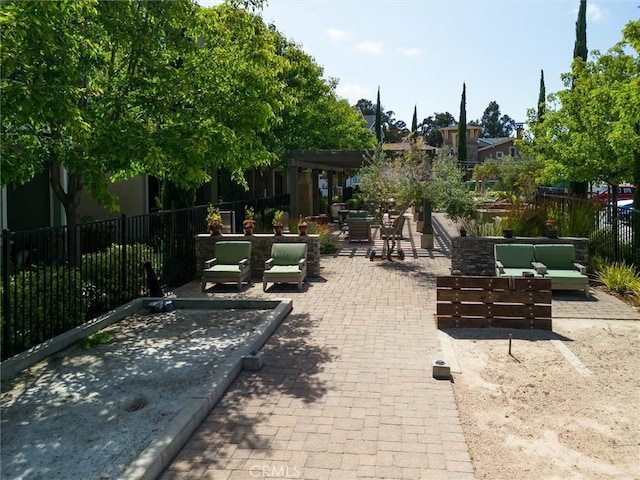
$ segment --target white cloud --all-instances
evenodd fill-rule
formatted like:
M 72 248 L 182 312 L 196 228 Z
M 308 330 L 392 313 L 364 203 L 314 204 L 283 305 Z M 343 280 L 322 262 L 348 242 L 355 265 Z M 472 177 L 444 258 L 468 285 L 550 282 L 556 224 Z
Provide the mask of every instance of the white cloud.
M 353 48 L 354 51 L 371 55 L 379 56 L 385 54 L 385 46 L 383 42 L 375 41 L 365 41 L 355 45 Z
M 596 4 L 588 3 L 586 12 L 587 20 L 592 22 L 598 23 L 603 20 L 606 16 L 606 11 L 602 9 Z
M 359 99 L 366 98 L 370 98 L 374 94 L 372 90 L 368 87 L 360 85 L 347 83 L 339 83 L 336 88 L 336 94 L 342 98 L 348 99 L 350 103 L 355 104 Z
M 405 56 L 417 56 L 421 54 L 422 50 L 418 48 L 414 47 L 409 48 L 402 49 L 401 48 L 400 53 Z
M 340 41 L 347 40 L 353 37 L 351 33 L 347 31 L 334 28 L 328 28 L 324 33 L 333 41 Z

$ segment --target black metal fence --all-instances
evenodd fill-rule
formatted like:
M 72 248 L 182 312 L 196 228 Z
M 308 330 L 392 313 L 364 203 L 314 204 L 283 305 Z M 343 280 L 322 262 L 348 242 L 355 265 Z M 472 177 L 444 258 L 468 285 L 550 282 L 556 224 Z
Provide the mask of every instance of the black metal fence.
M 563 235 L 585 236 L 589 238 L 590 257 L 597 256 L 608 262 L 624 262 L 628 265 L 634 265 L 640 268 L 640 210 L 605 203 L 595 199 L 582 200 L 567 196 L 551 195 L 541 195 L 536 198 L 536 205 L 547 210 L 561 213 L 561 217 L 567 218 Z
M 6 359 L 79 325 L 90 319 L 148 293 L 150 267 L 163 288 L 177 287 L 193 280 L 195 273 L 195 235 L 207 232 L 206 217 L 207 205 L 182 210 L 162 211 L 151 214 L 88 222 L 73 226 L 58 227 L 16 232 L 6 230 L 2 232 L 1 326 L 0 331 L 1 359 Z M 288 195 L 266 199 L 219 204 L 220 210 L 235 210 L 235 226 L 230 231 L 241 231 L 245 205 L 253 207 L 257 213 L 264 215 L 266 210 L 288 204 Z

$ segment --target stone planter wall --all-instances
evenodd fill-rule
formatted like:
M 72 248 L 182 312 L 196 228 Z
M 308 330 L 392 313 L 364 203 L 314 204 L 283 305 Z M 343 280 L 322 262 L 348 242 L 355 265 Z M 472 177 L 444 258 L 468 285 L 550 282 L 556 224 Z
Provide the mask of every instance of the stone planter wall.
M 588 238 L 564 237 L 553 239 L 542 237 L 516 237 L 510 238 L 494 237 L 470 236 L 468 237 L 455 237 L 451 238 L 452 246 L 452 254 L 451 269 L 460 271 L 462 275 L 471 276 L 495 276 L 495 261 L 493 248 L 495 244 L 502 243 L 531 244 L 562 244 L 573 243 L 576 248 L 576 262 L 588 266 Z
M 274 242 L 293 243 L 307 242 L 307 276 L 316 278 L 320 273 L 320 249 L 319 236 L 315 234 L 300 236 L 296 234 L 286 234 L 277 237 L 272 234 L 256 234 L 249 236 L 241 234 L 227 234 L 215 237 L 208 234 L 198 234 L 196 238 L 196 276 L 200 277 L 205 261 L 215 257 L 215 243 L 219 241 L 252 241 L 251 275 L 253 279 L 262 279 L 265 261 L 270 258 L 271 247 Z

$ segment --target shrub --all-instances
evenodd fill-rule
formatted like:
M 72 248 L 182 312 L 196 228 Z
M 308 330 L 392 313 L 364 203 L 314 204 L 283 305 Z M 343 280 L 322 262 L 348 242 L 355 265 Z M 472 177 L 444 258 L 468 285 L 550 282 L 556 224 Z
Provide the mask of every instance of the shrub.
M 598 274 L 598 280 L 602 282 L 607 288 L 613 292 L 623 295 L 628 295 L 633 293 L 640 281 L 640 276 L 636 271 L 633 265 L 629 266 L 623 262 L 604 265 L 603 269 Z
M 332 235 L 331 236 L 331 231 L 328 225 L 317 225 L 317 232 L 319 236 L 320 254 L 331 254 L 337 252 L 337 247 L 336 242 Z
M 91 291 L 91 306 L 93 310 L 108 309 L 126 302 L 141 295 L 145 291 L 146 279 L 143 263 L 153 261 L 153 249 L 145 244 L 126 245 L 125 285 L 123 284 L 122 267 L 123 247 L 114 244 L 105 251 L 83 255 L 82 262 L 82 271 L 83 277 L 88 284 Z
M 66 267 L 52 266 L 34 266 L 28 270 L 11 277 L 9 282 L 11 309 L 11 351 L 16 352 L 32 347 L 54 336 L 79 325 L 85 321 L 87 306 L 85 289 L 78 269 Z

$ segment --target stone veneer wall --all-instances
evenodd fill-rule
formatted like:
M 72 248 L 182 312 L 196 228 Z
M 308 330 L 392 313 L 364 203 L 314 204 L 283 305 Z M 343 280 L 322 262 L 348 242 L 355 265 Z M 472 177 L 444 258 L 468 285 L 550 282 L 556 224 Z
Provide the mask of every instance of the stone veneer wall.
M 588 238 L 564 237 L 554 239 L 543 237 L 515 237 L 511 238 L 495 237 L 469 236 L 467 237 L 455 237 L 451 238 L 452 246 L 452 252 L 451 269 L 460 271 L 462 275 L 471 276 L 495 276 L 495 263 L 493 245 L 500 243 L 535 244 L 562 244 L 573 243 L 576 248 L 576 262 L 588 266 Z
M 196 274 L 199 279 L 205 262 L 215 257 L 215 243 L 219 241 L 252 241 L 251 275 L 253 279 L 262 279 L 265 261 L 269 259 L 271 254 L 271 247 L 274 242 L 293 243 L 307 242 L 307 276 L 316 278 L 320 273 L 320 249 L 319 236 L 315 234 L 301 236 L 294 234 L 285 234 L 277 237 L 272 234 L 256 234 L 249 236 L 241 234 L 225 234 L 221 236 L 212 236 L 208 234 L 198 234 L 196 238 Z

